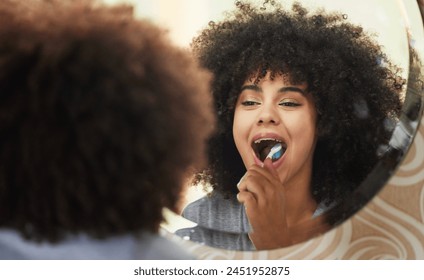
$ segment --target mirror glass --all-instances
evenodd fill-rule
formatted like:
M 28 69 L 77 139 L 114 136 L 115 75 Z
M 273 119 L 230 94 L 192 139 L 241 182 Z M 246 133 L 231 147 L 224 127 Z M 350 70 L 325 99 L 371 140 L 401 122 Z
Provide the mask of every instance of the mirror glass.
M 422 67 L 417 57 L 423 57 L 424 43 L 422 22 L 417 2 L 400 0 L 364 0 L 350 1 L 328 0 L 303 0 L 297 2 L 314 14 L 320 13 L 320 9 L 324 9 L 327 13 L 335 12 L 341 14 L 346 22 L 362 27 L 363 31 L 380 46 L 383 58 L 385 54 L 388 60 L 399 68 L 394 76 L 401 104 L 400 113 L 394 118 L 389 118 L 381 122 L 381 131 L 388 132 L 387 141 L 371 143 L 379 160 L 371 165 L 368 173 L 358 182 L 351 178 L 355 183 L 350 192 L 330 203 L 319 204 L 313 214 L 314 218 L 297 223 L 289 227 L 290 236 L 297 236 L 283 245 L 268 244 L 261 243 L 260 237 L 250 235 L 253 227 L 261 223 L 261 218 L 255 217 L 254 226 L 250 223 L 245 208 L 238 202 L 235 193 L 228 199 L 217 198 L 221 203 L 235 206 L 230 215 L 223 214 L 223 210 L 216 210 L 215 204 L 207 204 L 202 210 L 209 209 L 201 215 L 195 215 L 185 219 L 168 210 L 164 210 L 168 221 L 162 225 L 168 231 L 177 233 L 180 237 L 214 247 L 235 250 L 275 249 L 304 241 L 324 232 L 348 219 L 370 201 L 386 183 L 406 154 L 416 132 L 422 111 L 423 98 L 421 76 Z M 188 49 L 193 38 L 199 35 L 201 30 L 221 21 L 228 12 L 235 10 L 236 1 L 216 0 L 192 1 L 188 0 L 168 1 L 128 1 L 108 0 L 107 2 L 127 2 L 135 5 L 135 12 L 139 17 L 148 18 L 168 29 L 172 40 L 183 47 Z M 181 209 L 212 197 L 217 197 L 210 186 L 204 185 L 188 186 L 187 194 L 182 203 Z M 359 99 L 352 108 L 358 119 L 366 119 L 373 113 L 365 101 Z M 290 11 L 294 1 L 288 0 L 279 0 L 284 9 Z M 256 84 L 247 79 L 245 83 L 248 93 L 252 91 L 252 84 L 266 87 L 261 81 Z M 375 132 L 363 130 L 360 137 L 374 138 Z M 266 3 L 275 1 L 249 1 L 260 7 Z M 282 150 L 288 149 L 287 144 L 283 142 Z M 385 58 L 378 62 L 384 67 Z M 233 219 L 229 217 L 235 213 L 239 216 Z M 255 246 L 250 240 L 256 238 Z M 339 156 L 346 157 L 346 153 Z M 266 75 L 262 82 L 266 81 Z

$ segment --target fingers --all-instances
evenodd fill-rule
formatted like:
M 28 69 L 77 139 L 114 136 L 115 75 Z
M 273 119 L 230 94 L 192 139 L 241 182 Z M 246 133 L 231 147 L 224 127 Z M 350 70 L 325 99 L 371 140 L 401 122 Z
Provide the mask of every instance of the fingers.
M 249 192 L 249 199 L 255 200 L 254 206 L 258 206 L 260 207 L 266 205 L 269 200 L 276 196 L 282 187 L 279 181 L 277 172 L 272 165 L 271 159 L 267 159 L 263 168 L 257 165 L 252 165 L 249 169 L 241 179 L 237 186 L 240 192 L 240 193 Z M 245 197 L 248 195 L 243 194 L 239 200 L 242 203 L 246 203 Z
M 251 200 L 255 202 L 253 206 L 257 206 L 259 203 L 264 197 L 265 196 L 264 187 L 260 182 L 260 177 L 256 176 L 251 172 L 247 172 L 243 178 L 238 185 L 239 193 L 237 197 L 239 201 L 240 202 L 244 204 L 249 203 L 251 203 Z
M 241 191 L 251 191 L 259 193 L 265 193 L 276 188 L 279 189 L 281 186 L 276 170 L 272 168 L 272 172 L 276 175 L 274 175 L 266 169 L 267 167 L 263 168 L 257 165 L 253 165 L 246 173 L 242 178 L 238 185 L 238 189 Z
M 269 171 L 274 178 L 278 179 L 279 177 L 279 176 L 276 170 L 272 164 L 272 160 L 270 158 L 266 158 L 264 162 L 264 164 L 263 168 Z
M 279 175 L 278 175 L 277 171 L 272 164 L 272 160 L 270 159 L 266 159 L 263 166 L 253 165 L 250 167 L 248 171 L 254 171 L 256 172 L 267 179 L 270 183 L 281 183 L 279 179 Z
M 252 165 L 241 179 L 237 186 L 240 191 L 237 196 L 238 201 L 244 205 L 246 213 L 253 230 L 249 235 L 256 248 L 276 248 L 276 241 L 279 244 L 291 244 L 287 234 L 284 187 L 280 180 L 276 169 L 273 167 L 271 159 L 266 159 L 262 166 L 256 165 Z
M 246 209 L 249 208 L 249 209 L 254 208 L 256 207 L 257 203 L 257 199 L 253 193 L 247 191 L 243 191 L 238 194 L 237 193 L 237 197 L 238 201 L 244 205 Z
M 242 192 L 244 191 L 253 193 L 255 197 L 260 197 L 265 195 L 266 193 L 266 189 L 270 182 L 265 178 L 257 172 L 253 170 L 249 170 L 246 174 L 243 179 L 238 186 L 239 191 Z

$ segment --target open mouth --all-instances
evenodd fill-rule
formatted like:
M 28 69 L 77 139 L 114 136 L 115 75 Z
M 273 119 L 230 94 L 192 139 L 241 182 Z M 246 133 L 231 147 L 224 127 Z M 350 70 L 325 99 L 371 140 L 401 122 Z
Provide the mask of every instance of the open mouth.
M 261 138 L 263 139 L 258 139 L 253 142 L 251 146 L 254 151 L 256 156 L 260 161 L 264 162 L 267 157 L 269 157 L 273 160 L 271 161 L 274 162 L 281 158 L 285 152 L 287 148 L 287 144 L 281 141 L 281 140 L 270 138 Z

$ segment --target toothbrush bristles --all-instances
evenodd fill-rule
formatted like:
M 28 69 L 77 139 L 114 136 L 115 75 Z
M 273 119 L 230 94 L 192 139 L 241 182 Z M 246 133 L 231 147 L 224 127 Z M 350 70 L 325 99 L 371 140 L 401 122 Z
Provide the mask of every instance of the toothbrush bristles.
M 269 153 L 266 158 L 274 159 L 274 155 L 281 151 L 282 147 L 282 144 L 280 143 L 278 143 L 272 147 Z

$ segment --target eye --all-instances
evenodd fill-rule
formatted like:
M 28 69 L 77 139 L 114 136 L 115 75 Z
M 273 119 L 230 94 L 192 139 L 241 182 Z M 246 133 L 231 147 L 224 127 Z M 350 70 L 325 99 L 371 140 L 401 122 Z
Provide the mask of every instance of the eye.
M 247 100 L 240 103 L 244 106 L 253 106 L 260 105 L 260 102 L 257 101 Z
M 280 101 L 279 105 L 281 106 L 290 107 L 296 107 L 301 106 L 301 104 L 295 100 L 291 99 L 285 99 L 281 101 Z

